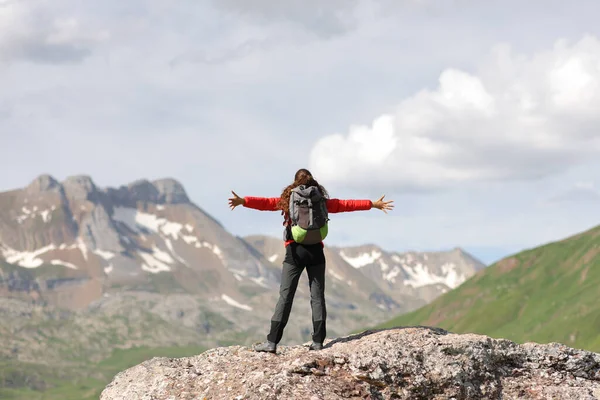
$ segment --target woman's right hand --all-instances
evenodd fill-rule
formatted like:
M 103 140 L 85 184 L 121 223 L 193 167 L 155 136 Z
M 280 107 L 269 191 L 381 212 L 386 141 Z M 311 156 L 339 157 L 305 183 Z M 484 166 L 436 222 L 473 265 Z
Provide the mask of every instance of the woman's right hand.
M 239 197 L 233 190 L 232 193 L 235 196 L 231 198 L 229 198 L 229 205 L 232 211 L 236 207 L 240 205 L 243 205 L 245 202 L 244 198 Z

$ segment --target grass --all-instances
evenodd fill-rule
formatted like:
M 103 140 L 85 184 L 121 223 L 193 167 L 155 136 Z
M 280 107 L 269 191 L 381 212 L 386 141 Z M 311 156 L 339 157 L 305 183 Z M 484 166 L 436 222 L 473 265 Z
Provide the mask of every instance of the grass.
M 17 362 L 13 360 L 0 363 L 0 400 L 97 400 L 105 387 L 117 373 L 154 357 L 167 357 L 174 358 L 197 355 L 205 351 L 205 348 L 196 346 L 185 346 L 183 347 L 168 347 L 156 348 L 142 347 L 127 349 L 117 349 L 112 352 L 111 356 L 95 364 L 90 363 L 86 368 L 71 371 L 47 366 Z
M 508 257 L 480 272 L 455 290 L 441 296 L 432 303 L 410 313 L 402 315 L 376 327 L 383 328 L 420 325 L 435 326 L 457 333 L 470 332 L 505 338 L 521 343 L 530 341 L 539 343 L 560 342 L 573 347 L 600 352 L 600 304 L 598 300 L 600 281 L 600 226 L 581 234 Z

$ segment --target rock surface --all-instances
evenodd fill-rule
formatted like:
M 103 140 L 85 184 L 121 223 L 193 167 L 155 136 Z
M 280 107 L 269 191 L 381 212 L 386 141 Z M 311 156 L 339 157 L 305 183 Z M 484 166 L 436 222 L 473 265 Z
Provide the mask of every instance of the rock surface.
M 217 348 L 189 358 L 154 358 L 118 374 L 101 395 L 101 400 L 240 399 L 458 399 L 600 399 L 600 354 L 573 349 L 557 343 L 543 345 L 532 343 L 520 345 L 510 341 L 472 334 L 456 335 L 439 329 L 416 327 L 364 332 L 360 334 L 328 341 L 323 351 L 313 352 L 303 346 L 279 347 L 277 355 L 253 352 L 249 347 L 238 346 Z

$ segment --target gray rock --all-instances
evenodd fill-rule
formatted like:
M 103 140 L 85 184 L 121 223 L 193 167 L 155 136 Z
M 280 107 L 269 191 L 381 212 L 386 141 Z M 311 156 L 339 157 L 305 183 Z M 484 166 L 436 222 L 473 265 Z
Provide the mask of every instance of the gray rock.
M 31 182 L 26 189 L 27 194 L 38 194 L 43 192 L 54 191 L 59 192 L 61 188 L 60 183 L 50 175 L 45 174 L 41 175 Z
M 88 200 L 95 201 L 97 196 L 97 189 L 94 183 L 90 177 L 86 175 L 80 175 L 78 176 L 73 176 L 69 177 L 63 182 L 63 186 L 66 196 L 69 200 L 82 201 Z
M 182 184 L 174 179 L 168 178 L 166 179 L 157 180 L 153 182 L 154 187 L 158 190 L 159 194 L 158 198 L 158 202 L 161 203 L 174 204 L 189 203 L 190 201 L 188 197 Z
M 106 192 L 113 203 L 130 206 L 135 206 L 137 202 L 141 202 L 161 204 L 184 204 L 191 203 L 182 184 L 175 179 L 167 178 L 151 182 L 146 179 L 141 179 L 133 182 L 126 186 L 122 186 L 117 189 L 107 189 Z
M 302 346 L 287 347 L 279 346 L 277 355 L 255 352 L 244 346 L 215 348 L 197 356 L 177 359 L 155 358 L 119 373 L 101 394 L 101 400 L 178 399 L 402 399 L 600 399 L 600 354 L 570 348 L 557 344 L 542 345 L 531 343 L 519 345 L 507 340 L 494 339 L 481 335 L 455 335 L 439 329 L 417 327 L 365 332 L 361 334 L 329 341 L 321 352 L 313 352 Z
M 142 179 L 143 180 L 138 180 L 128 185 L 128 191 L 131 199 L 135 201 L 139 201 L 156 203 L 158 201 L 159 193 L 158 189 L 150 182 L 148 180 Z
M 123 249 L 120 240 L 120 236 L 104 206 L 98 204 L 90 214 L 85 215 L 80 224 L 80 234 L 87 247 L 93 250 L 100 249 L 120 253 Z

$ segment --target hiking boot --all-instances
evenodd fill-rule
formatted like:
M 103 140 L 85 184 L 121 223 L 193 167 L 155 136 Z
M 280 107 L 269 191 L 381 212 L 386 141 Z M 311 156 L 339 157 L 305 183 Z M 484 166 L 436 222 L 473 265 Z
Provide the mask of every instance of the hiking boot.
M 322 343 L 318 343 L 313 341 L 313 343 L 309 346 L 309 350 L 321 350 L 323 349 L 323 345 Z
M 254 351 L 259 352 L 265 352 L 276 353 L 277 344 L 269 341 L 268 341 L 261 343 L 254 346 Z

